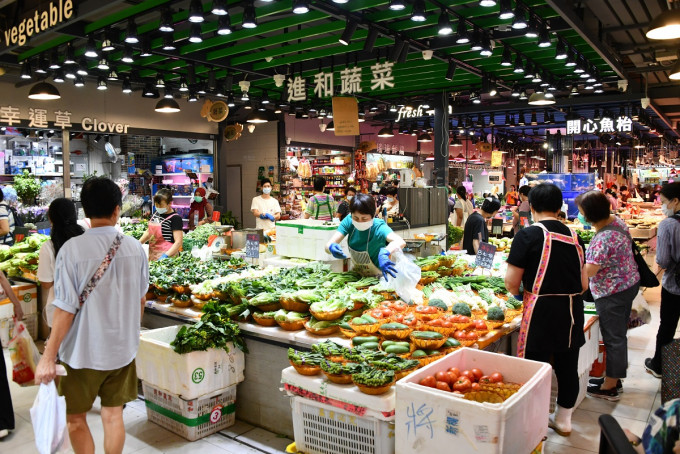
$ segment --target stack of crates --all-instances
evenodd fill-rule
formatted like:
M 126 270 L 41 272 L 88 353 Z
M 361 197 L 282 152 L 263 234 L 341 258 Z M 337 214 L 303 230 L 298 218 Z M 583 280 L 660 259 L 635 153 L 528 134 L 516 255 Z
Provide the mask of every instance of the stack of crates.
M 138 379 L 142 379 L 142 384 L 149 420 L 189 440 L 194 441 L 232 426 L 235 422 L 236 385 L 244 379 L 245 355 L 232 344 L 229 345 L 229 351 L 213 349 L 188 353 L 182 355 L 175 353 L 170 343 L 174 340 L 181 326 L 172 326 L 143 332 L 136 361 Z

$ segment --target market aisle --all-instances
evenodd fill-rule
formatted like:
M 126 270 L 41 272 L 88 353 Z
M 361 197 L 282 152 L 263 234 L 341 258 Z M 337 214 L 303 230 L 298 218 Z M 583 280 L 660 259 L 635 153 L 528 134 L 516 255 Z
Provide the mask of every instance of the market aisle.
M 651 412 L 660 405 L 660 381 L 645 372 L 643 365 L 644 358 L 653 353 L 655 335 L 657 331 L 660 289 L 645 291 L 645 296 L 649 301 L 653 318 L 652 324 L 631 330 L 629 334 L 629 376 L 624 383 L 624 391 L 620 401 L 615 403 L 587 397 L 574 414 L 572 436 L 563 438 L 550 431 L 544 452 L 548 454 L 568 453 L 573 454 L 597 452 L 599 444 L 599 428 L 597 421 L 600 414 L 606 413 L 614 415 L 622 426 L 641 435 Z M 148 421 L 143 400 L 138 400 L 128 405 L 124 412 L 127 437 L 125 452 L 138 454 L 184 452 L 189 446 L 192 450 L 199 449 L 205 454 L 215 453 L 256 454 L 271 452 L 282 452 L 290 440 L 241 422 L 220 434 L 213 435 L 192 443 Z M 12 383 L 11 387 L 17 423 L 17 428 L 9 437 L 0 443 L 0 451 L 7 452 L 12 449 L 23 454 L 36 452 L 29 412 L 37 391 L 36 387 L 22 388 Z M 103 435 L 97 406 L 88 417 L 98 446 L 102 447 Z M 9 367 L 9 355 L 5 349 L 4 358 Z
M 652 315 L 652 323 L 629 331 L 629 362 L 628 377 L 624 382 L 624 391 L 619 402 L 611 402 L 600 399 L 586 397 L 574 414 L 572 421 L 572 434 L 568 437 L 562 437 L 549 429 L 548 438 L 544 451 L 545 454 L 576 454 L 598 452 L 600 431 L 597 420 L 601 414 L 612 414 L 623 428 L 626 428 L 641 436 L 651 412 L 660 406 L 660 381 L 647 373 L 644 368 L 644 359 L 653 355 L 655 339 L 659 321 L 660 288 L 645 291 L 644 296 L 649 302 Z

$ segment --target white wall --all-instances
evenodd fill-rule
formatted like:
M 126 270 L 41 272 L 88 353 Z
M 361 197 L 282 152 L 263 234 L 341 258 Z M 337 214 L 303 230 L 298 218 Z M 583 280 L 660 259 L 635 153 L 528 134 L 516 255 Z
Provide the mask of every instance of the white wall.
M 231 186 L 229 180 L 226 183 L 228 191 L 241 191 L 242 195 L 243 219 L 240 220 L 245 227 L 255 227 L 255 219 L 250 212 L 252 198 L 258 195 L 256 189 L 259 166 L 265 166 L 265 176 L 267 175 L 269 166 L 274 166 L 274 174 L 277 179 L 279 165 L 278 148 L 277 121 L 257 125 L 255 130 L 252 134 L 248 132 L 245 124 L 243 134 L 237 141 L 229 142 L 224 142 L 222 147 L 219 151 L 218 161 L 220 166 L 227 165 L 241 165 L 242 188 Z

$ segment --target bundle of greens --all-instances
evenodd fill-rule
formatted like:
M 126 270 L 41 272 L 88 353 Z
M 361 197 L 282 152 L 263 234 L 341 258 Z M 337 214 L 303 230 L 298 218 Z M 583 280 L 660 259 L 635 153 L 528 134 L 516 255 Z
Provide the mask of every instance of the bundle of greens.
M 210 236 L 215 235 L 216 231 L 212 225 L 206 224 L 197 227 L 192 231 L 188 233 L 184 236 L 184 241 L 183 245 L 185 250 L 190 251 L 194 247 L 200 248 L 207 245 Z
M 148 220 L 140 220 L 140 222 L 122 225 L 122 229 L 124 234 L 131 236 L 136 239 L 139 240 L 148 228 Z
M 312 345 L 312 352 L 319 353 L 326 358 L 333 356 L 341 355 L 350 350 L 345 347 L 330 340 L 328 340 L 323 342 Z
M 207 303 L 203 309 L 204 313 L 199 321 L 193 325 L 186 325 L 181 328 L 177 334 L 175 340 L 171 343 L 176 353 L 183 354 L 193 351 L 204 351 L 211 348 L 222 349 L 229 352 L 228 342 L 232 342 L 238 348 L 247 354 L 247 348 L 244 339 L 241 337 L 239 325 L 231 320 L 232 315 L 227 306 L 211 303 Z

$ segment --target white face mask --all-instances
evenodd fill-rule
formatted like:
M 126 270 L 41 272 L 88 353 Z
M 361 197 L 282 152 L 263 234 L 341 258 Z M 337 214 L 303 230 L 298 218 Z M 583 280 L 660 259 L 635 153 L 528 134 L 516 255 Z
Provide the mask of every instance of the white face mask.
M 270 194 L 272 189 L 271 187 L 266 187 L 264 188 L 263 189 L 263 193 L 266 194 Z
M 387 197 L 387 202 L 392 203 L 396 200 L 392 197 Z
M 676 210 L 668 208 L 668 204 L 662 204 L 662 212 L 665 216 L 670 217 L 674 215 Z
M 347 198 L 348 201 L 351 201 L 353 198 L 353 196 L 348 195 Z
M 163 208 L 160 207 L 156 207 L 156 211 L 160 214 L 165 214 L 168 210 L 168 208 L 167 207 Z
M 373 218 L 369 221 L 364 222 L 360 222 L 353 220 L 352 219 L 352 223 L 357 230 L 361 231 L 365 231 L 371 228 L 373 224 Z

